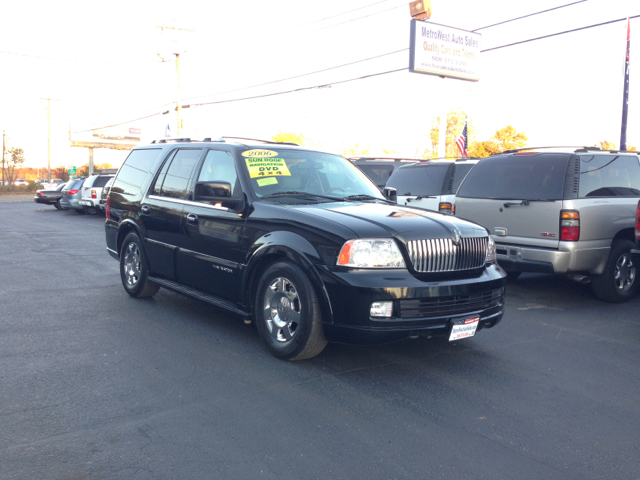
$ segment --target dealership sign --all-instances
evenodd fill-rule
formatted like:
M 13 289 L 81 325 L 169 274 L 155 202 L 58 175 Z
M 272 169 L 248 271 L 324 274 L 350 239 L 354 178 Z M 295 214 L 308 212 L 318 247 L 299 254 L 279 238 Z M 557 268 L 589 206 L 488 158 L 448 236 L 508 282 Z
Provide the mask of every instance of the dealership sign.
M 419 73 L 460 79 L 470 81 L 479 81 L 479 60 L 481 44 L 481 34 L 413 19 L 411 25 L 410 62 L 409 71 Z

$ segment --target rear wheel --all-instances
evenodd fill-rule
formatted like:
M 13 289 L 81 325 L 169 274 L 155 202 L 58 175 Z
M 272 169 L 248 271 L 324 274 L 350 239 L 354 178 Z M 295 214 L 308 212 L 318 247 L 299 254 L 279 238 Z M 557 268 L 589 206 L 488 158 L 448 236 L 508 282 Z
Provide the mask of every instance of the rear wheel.
M 263 341 L 274 356 L 287 360 L 301 360 L 311 358 L 321 353 L 327 344 L 322 327 L 322 320 L 318 298 L 306 274 L 294 263 L 284 260 L 273 264 L 264 272 L 257 286 L 254 313 L 255 324 Z
M 120 257 L 120 270 L 122 283 L 127 293 L 133 297 L 139 298 L 150 297 L 156 294 L 160 287 L 156 284 L 149 282 L 148 275 L 148 269 L 144 252 L 142 248 L 142 243 L 137 234 L 132 232 L 127 235 L 123 242 Z
M 59 199 L 54 203 L 54 207 L 59 210 L 63 209 L 62 208 L 60 204 L 60 200 Z
M 635 246 L 634 243 L 628 240 L 617 240 L 613 242 L 608 260 L 603 275 L 592 275 L 591 282 L 592 290 L 596 296 L 602 300 L 615 303 L 619 303 L 627 301 L 635 295 L 640 287 L 640 283 L 636 279 L 637 268 L 633 263 L 630 251 Z
M 84 212 L 85 213 L 89 215 L 96 215 L 98 212 L 97 208 L 93 206 L 84 206 L 83 210 Z

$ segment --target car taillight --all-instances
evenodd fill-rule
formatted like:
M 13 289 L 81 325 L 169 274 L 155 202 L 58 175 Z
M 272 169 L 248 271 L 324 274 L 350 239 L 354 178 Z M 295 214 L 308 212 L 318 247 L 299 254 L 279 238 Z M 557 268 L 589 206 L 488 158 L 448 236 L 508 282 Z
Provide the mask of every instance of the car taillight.
M 107 197 L 105 211 L 106 218 L 110 219 L 110 197 Z
M 635 228 L 635 235 L 636 241 L 640 241 L 640 202 L 639 200 L 637 207 L 636 215 Z
M 580 221 L 579 212 L 574 210 L 561 210 L 560 217 L 560 241 L 578 241 L 580 236 Z
M 38 192 L 38 196 L 42 197 L 45 195 L 41 192 Z
M 453 212 L 453 208 L 451 203 L 447 202 L 440 202 L 439 205 L 439 212 L 447 214 L 452 214 Z
M 93 189 L 91 192 L 91 197 L 92 199 L 96 199 L 97 198 L 96 193 L 95 189 L 94 191 Z
M 78 193 L 80 191 L 76 189 L 77 190 L 68 190 L 67 193 L 69 195 L 74 195 Z

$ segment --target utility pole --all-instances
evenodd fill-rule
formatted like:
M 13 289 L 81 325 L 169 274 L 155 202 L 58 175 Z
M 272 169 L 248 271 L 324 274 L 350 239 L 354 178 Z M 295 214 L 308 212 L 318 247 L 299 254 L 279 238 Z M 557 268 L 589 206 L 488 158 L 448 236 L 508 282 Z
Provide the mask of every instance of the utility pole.
M 155 25 L 164 33 L 165 29 L 173 31 L 174 37 L 172 38 L 173 48 L 172 54 L 175 55 L 177 87 L 176 98 L 176 119 L 177 123 L 176 136 L 179 137 L 182 135 L 183 122 L 182 124 L 181 112 L 182 108 L 180 99 L 181 95 L 180 78 L 180 54 L 182 49 L 178 45 L 177 33 L 181 31 L 188 32 L 195 32 L 195 30 L 190 28 L 183 28 L 175 26 Z M 165 61 L 163 57 L 159 54 L 160 58 Z
M 625 49 L 625 68 L 624 77 L 623 102 L 620 147 L 621 150 L 627 150 L 627 127 L 628 109 L 629 87 L 630 50 L 630 20 L 628 17 L 627 22 L 626 42 Z
M 6 134 L 4 129 L 3 131 L 2 138 L 2 182 L 3 188 L 5 185 L 5 140 Z
M 52 182 L 51 181 L 51 168 L 50 166 L 51 160 L 51 104 L 52 98 L 40 98 L 47 101 L 47 113 L 48 131 L 47 140 L 48 150 L 47 163 L 48 179 L 48 183 Z M 52 100 L 59 101 L 54 99 Z

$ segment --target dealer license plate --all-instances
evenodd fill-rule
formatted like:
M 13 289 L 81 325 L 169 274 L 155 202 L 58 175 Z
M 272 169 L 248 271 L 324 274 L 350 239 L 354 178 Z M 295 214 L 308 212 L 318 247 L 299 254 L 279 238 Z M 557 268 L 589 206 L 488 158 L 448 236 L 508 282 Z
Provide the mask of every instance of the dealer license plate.
M 90 206 L 91 205 L 90 202 L 86 201 L 80 201 L 80 203 L 79 201 L 80 205 Z
M 449 341 L 453 341 L 462 339 L 474 336 L 480 319 L 480 317 L 474 317 L 472 318 L 466 319 L 463 321 L 457 321 L 460 323 L 454 323 L 450 336 Z

